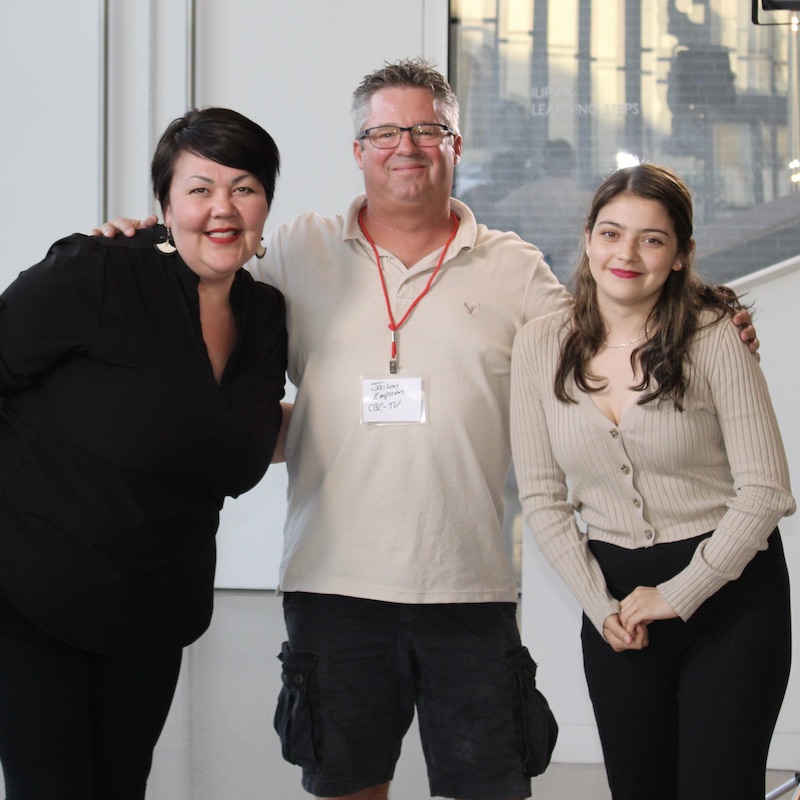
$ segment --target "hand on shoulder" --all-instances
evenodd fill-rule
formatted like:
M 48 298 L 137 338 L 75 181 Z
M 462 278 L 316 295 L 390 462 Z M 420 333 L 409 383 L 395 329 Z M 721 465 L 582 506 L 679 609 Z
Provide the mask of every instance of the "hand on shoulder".
M 154 215 L 150 215 L 141 220 L 118 217 L 105 223 L 99 228 L 92 229 L 89 235 L 96 236 L 105 236 L 109 238 L 114 238 L 118 232 L 128 237 L 133 237 L 138 230 L 153 227 L 158 221 L 158 217 Z
M 760 356 L 758 352 L 760 346 L 760 342 L 757 337 L 750 313 L 748 309 L 744 308 L 736 313 L 732 319 L 733 324 L 736 325 L 740 332 L 740 338 L 749 348 L 760 362 Z

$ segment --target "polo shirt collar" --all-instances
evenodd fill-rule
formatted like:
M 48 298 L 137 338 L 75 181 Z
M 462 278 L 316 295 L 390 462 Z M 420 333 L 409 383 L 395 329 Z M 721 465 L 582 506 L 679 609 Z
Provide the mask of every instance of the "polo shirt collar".
M 451 247 L 448 259 L 464 249 L 470 250 L 475 246 L 477 235 L 477 223 L 473 213 L 464 203 L 455 198 L 451 198 L 451 209 L 460 219 L 459 229 Z M 343 241 L 354 240 L 367 242 L 359 226 L 358 217 L 361 208 L 366 205 L 367 199 L 366 194 L 361 194 L 354 199 L 346 212 L 343 233 Z

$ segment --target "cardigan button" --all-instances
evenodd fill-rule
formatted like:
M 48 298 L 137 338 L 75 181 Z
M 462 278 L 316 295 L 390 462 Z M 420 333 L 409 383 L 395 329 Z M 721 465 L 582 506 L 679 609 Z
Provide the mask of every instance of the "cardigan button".
M 627 464 L 623 464 L 620 468 L 623 474 L 628 475 L 630 472 L 630 468 Z

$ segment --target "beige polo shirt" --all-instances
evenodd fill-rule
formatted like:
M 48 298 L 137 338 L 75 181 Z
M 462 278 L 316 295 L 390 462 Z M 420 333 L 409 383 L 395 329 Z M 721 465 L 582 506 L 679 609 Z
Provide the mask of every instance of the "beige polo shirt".
M 461 223 L 435 281 L 398 333 L 398 378 L 421 378 L 424 396 L 424 422 L 380 424 L 362 422 L 362 380 L 389 377 L 390 336 L 388 314 L 373 249 L 359 230 L 357 215 L 366 197 L 357 197 L 346 214 L 325 218 L 311 212 L 278 229 L 268 242 L 268 256 L 253 267 L 257 277 L 277 286 L 286 296 L 289 337 L 289 378 L 299 388 L 288 439 L 289 505 L 280 581 L 282 591 L 309 591 L 407 603 L 517 601 L 517 590 L 502 541 L 503 485 L 510 464 L 509 411 L 511 353 L 514 336 L 525 322 L 565 306 L 569 297 L 544 262 L 539 251 L 513 234 L 487 230 L 457 199 L 451 205 Z M 442 252 L 438 250 L 408 269 L 388 251 L 378 251 L 396 321 L 424 288 Z

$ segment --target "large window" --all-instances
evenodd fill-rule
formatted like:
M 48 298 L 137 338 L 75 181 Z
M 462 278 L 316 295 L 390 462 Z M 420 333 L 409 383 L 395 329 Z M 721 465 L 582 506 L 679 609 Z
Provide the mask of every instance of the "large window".
M 699 269 L 711 280 L 722 282 L 800 254 L 800 196 L 793 181 L 793 161 L 800 156 L 797 69 L 797 33 L 788 25 L 753 25 L 749 0 L 452 0 L 450 76 L 461 100 L 465 152 L 457 177 L 456 194 L 470 204 L 479 220 L 499 228 L 512 229 L 539 246 L 562 279 L 571 273 L 587 201 L 597 184 L 626 157 L 670 165 L 688 182 L 695 198 Z

